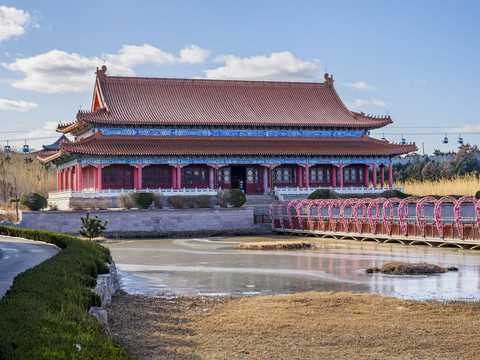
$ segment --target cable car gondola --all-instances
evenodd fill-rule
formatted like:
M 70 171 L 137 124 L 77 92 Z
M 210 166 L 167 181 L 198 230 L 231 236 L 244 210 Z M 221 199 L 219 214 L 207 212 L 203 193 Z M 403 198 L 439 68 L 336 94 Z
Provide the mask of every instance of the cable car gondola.
M 460 133 L 457 141 L 458 144 L 463 145 L 464 142 L 462 136 L 461 138 L 461 134 Z
M 29 146 L 26 142 L 26 141 L 25 139 L 25 144 L 23 146 L 23 151 L 24 153 L 28 153 L 29 151 Z
M 386 140 L 384 133 L 381 139 L 382 141 L 386 141 Z
M 7 141 L 7 145 L 5 145 L 4 149 L 5 153 L 10 153 L 11 151 L 11 147 L 8 143 L 8 139 Z
M 403 138 L 403 133 L 401 136 L 401 144 L 404 145 L 406 144 L 406 141 L 404 137 Z
M 445 136 L 442 141 L 443 144 L 448 144 L 448 138 L 446 133 Z

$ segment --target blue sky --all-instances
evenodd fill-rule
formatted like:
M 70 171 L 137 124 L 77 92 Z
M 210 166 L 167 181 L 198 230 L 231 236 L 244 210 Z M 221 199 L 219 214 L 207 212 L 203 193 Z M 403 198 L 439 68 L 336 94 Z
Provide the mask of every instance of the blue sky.
M 0 143 L 21 146 L 25 140 L 34 148 L 53 141 L 60 135 L 53 131 L 57 123 L 73 122 L 78 109 L 89 109 L 92 101 L 95 68 L 106 64 L 109 74 L 136 76 L 305 81 L 322 81 L 325 70 L 334 76 L 336 90 L 349 109 L 376 115 L 390 115 L 395 123 L 371 134 L 379 139 L 383 135 L 392 142 L 399 142 L 402 134 L 408 142 L 416 142 L 420 152 L 432 153 L 435 148 L 444 151 L 456 150 L 459 132 L 467 143 L 480 145 L 480 116 L 478 112 L 480 96 L 480 1 L 407 0 L 403 1 L 301 1 L 155 1 L 151 0 L 57 1 L 3 1 L 0 11 Z M 449 144 L 441 144 L 446 132 L 449 139 Z

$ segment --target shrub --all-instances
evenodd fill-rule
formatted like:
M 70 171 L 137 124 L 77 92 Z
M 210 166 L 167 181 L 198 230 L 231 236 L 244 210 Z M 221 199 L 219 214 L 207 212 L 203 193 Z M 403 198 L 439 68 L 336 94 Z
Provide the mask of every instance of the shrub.
M 79 199 L 75 199 L 71 198 L 69 202 L 69 208 L 70 208 L 74 210 L 83 210 L 84 204 L 84 202 L 83 201 Z
M 76 359 L 131 359 L 126 350 L 102 334 L 103 329 L 99 322 L 87 313 L 90 306 L 100 306 L 101 298 L 90 290 L 95 286 L 97 274 L 108 273 L 108 267 L 104 264 L 109 261 L 110 253 L 108 249 L 97 244 L 59 233 L 0 226 L 0 235 L 20 237 L 54 244 L 62 249 L 57 255 L 18 275 L 10 288 L 0 302 L 1 325 L 0 330 L 0 359 L 51 359 L 55 358 Z M 83 345 L 80 352 L 74 344 L 78 342 Z
M 232 196 L 229 190 L 219 190 L 217 193 L 217 198 L 218 204 L 219 206 L 224 208 L 231 204 L 232 198 Z
M 111 205 L 111 200 L 97 200 L 93 202 L 93 206 L 97 209 L 101 210 L 105 210 L 109 208 Z
M 382 193 L 382 197 L 388 198 L 387 199 L 396 197 L 397 198 L 404 199 L 408 197 L 409 195 L 402 192 L 398 190 L 387 190 Z
M 480 199 L 480 190 L 478 190 L 475 195 L 475 197 L 476 199 Z
M 45 197 L 37 193 L 27 193 L 29 194 L 25 194 L 20 200 L 20 203 L 28 208 L 33 211 L 38 211 L 48 206 L 47 201 Z
M 136 202 L 140 208 L 144 209 L 148 209 L 152 203 L 153 201 L 153 194 L 149 192 L 141 192 L 136 194 Z
M 94 218 L 90 218 L 88 211 L 85 218 L 81 217 L 82 224 L 78 232 L 82 236 L 88 237 L 90 240 L 95 237 L 99 235 L 106 229 L 107 221 L 105 221 L 103 225 L 100 220 L 96 214 Z
M 184 195 L 175 195 L 167 198 L 167 202 L 170 207 L 176 209 L 183 209 L 186 204 L 186 196 Z
M 156 209 L 161 209 L 163 208 L 164 196 L 162 193 L 158 192 L 154 192 L 153 195 L 153 202 Z
M 196 202 L 195 196 L 191 196 L 188 195 L 184 196 L 184 198 L 185 203 L 184 206 L 186 206 L 188 208 L 195 208 Z
M 48 203 L 49 210 L 52 211 L 57 211 L 58 209 L 58 205 L 54 203 Z
M 237 189 L 231 189 L 230 191 L 232 199 L 233 206 L 236 207 L 241 207 L 246 201 L 246 197 L 244 193 L 241 190 Z
M 116 200 L 117 206 L 118 206 L 125 209 L 130 209 L 136 204 L 135 195 L 134 193 L 121 193 L 121 194 L 117 196 Z
M 18 202 L 19 202 L 19 199 L 14 198 L 10 198 L 8 201 L 8 207 L 11 208 L 13 203 Z
M 0 222 L 3 221 L 7 221 L 13 224 L 17 223 L 16 211 L 5 211 L 1 213 L 0 214 Z
M 199 195 L 194 197 L 195 199 L 195 203 L 198 208 L 210 208 L 211 206 L 211 196 L 209 195 Z
M 111 206 L 111 200 L 93 199 L 87 199 L 71 198 L 68 206 L 74 210 L 81 210 L 94 209 L 105 210 L 109 207 Z
M 317 189 L 310 194 L 307 199 L 312 199 L 310 200 L 319 199 L 327 199 L 331 198 L 330 190 L 328 189 Z

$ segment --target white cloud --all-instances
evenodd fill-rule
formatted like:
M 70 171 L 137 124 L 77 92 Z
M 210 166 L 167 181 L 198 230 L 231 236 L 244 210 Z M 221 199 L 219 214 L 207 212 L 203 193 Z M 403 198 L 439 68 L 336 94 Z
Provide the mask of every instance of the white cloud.
M 0 99 L 0 110 L 11 110 L 25 112 L 35 108 L 39 105 L 33 102 L 20 101 L 16 100 Z
M 480 124 L 475 125 L 471 125 L 467 124 L 460 127 L 450 129 L 448 132 L 449 133 L 457 133 L 461 134 L 476 133 L 480 133 Z
M 14 62 L 9 64 L 1 64 L 6 68 L 13 71 L 23 72 L 25 75 L 24 79 L 12 81 L 12 85 L 18 88 L 48 93 L 81 92 L 93 88 L 94 68 L 104 62 L 98 57 L 88 58 L 75 53 L 70 54 L 59 50 L 52 50 L 46 53 L 28 58 L 18 59 Z
M 359 82 L 351 83 L 339 83 L 341 86 L 354 88 L 360 90 L 376 91 L 378 90 L 374 87 L 370 85 L 369 85 L 362 81 L 357 81 Z
M 199 63 L 203 63 L 210 55 L 210 51 L 201 48 L 195 45 L 189 45 L 180 51 L 180 62 L 188 63 L 192 64 Z
M 348 105 L 349 108 L 356 109 L 366 106 L 373 106 L 386 107 L 389 105 L 388 104 L 381 100 L 377 99 L 365 100 L 367 99 L 355 99 L 354 103 Z
M 178 61 L 173 55 L 165 52 L 148 44 L 145 44 L 141 46 L 131 45 L 124 45 L 118 54 L 105 54 L 105 56 L 109 74 L 134 76 L 135 72 L 132 68 L 135 66 L 149 63 L 161 65 L 171 65 Z
M 427 81 L 424 79 L 418 79 L 410 80 L 412 79 L 408 79 L 401 82 L 406 85 L 414 84 L 412 85 L 422 86 L 427 85 Z
M 255 79 L 272 80 L 295 81 L 309 81 L 318 80 L 321 75 L 317 64 L 310 62 L 297 59 L 289 52 L 282 52 L 280 53 L 272 53 L 269 57 L 265 56 L 258 56 L 247 58 L 241 58 L 231 55 L 219 57 L 214 61 L 219 62 L 224 62 L 225 66 L 209 70 L 203 70 L 207 78 L 226 79 Z
M 10 37 L 24 34 L 25 28 L 29 23 L 31 19 L 30 15 L 22 10 L 17 9 L 12 7 L 0 6 L 0 41 L 9 39 Z
M 104 54 L 100 57 L 86 57 L 76 53 L 69 53 L 59 50 L 52 50 L 46 53 L 27 58 L 21 58 L 9 64 L 3 63 L 2 66 L 10 70 L 23 73 L 25 78 L 12 81 L 13 87 L 41 92 L 50 93 L 82 92 L 91 90 L 93 86 L 95 68 L 104 64 L 104 58 L 108 69 L 108 74 L 115 75 L 135 76 L 134 67 L 143 64 L 170 65 L 178 63 L 196 63 L 204 61 L 209 52 L 195 45 L 188 46 L 180 51 L 180 58 L 147 44 L 141 46 L 131 45 L 124 45 L 117 54 Z

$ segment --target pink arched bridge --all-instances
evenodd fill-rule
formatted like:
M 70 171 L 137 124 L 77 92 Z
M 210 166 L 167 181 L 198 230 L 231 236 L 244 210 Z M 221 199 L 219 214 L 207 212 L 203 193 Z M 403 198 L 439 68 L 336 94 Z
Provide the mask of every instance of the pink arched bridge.
M 480 249 L 480 200 L 470 196 L 466 196 L 459 199 L 448 197 L 437 199 L 430 197 L 409 197 L 405 199 L 393 198 L 369 198 L 306 200 L 276 201 L 270 205 L 270 217 L 273 231 L 279 233 L 313 235 L 320 237 L 332 237 L 340 239 L 352 239 L 364 241 L 395 242 L 412 245 L 417 244 L 426 244 L 432 246 L 451 246 L 468 249 Z

